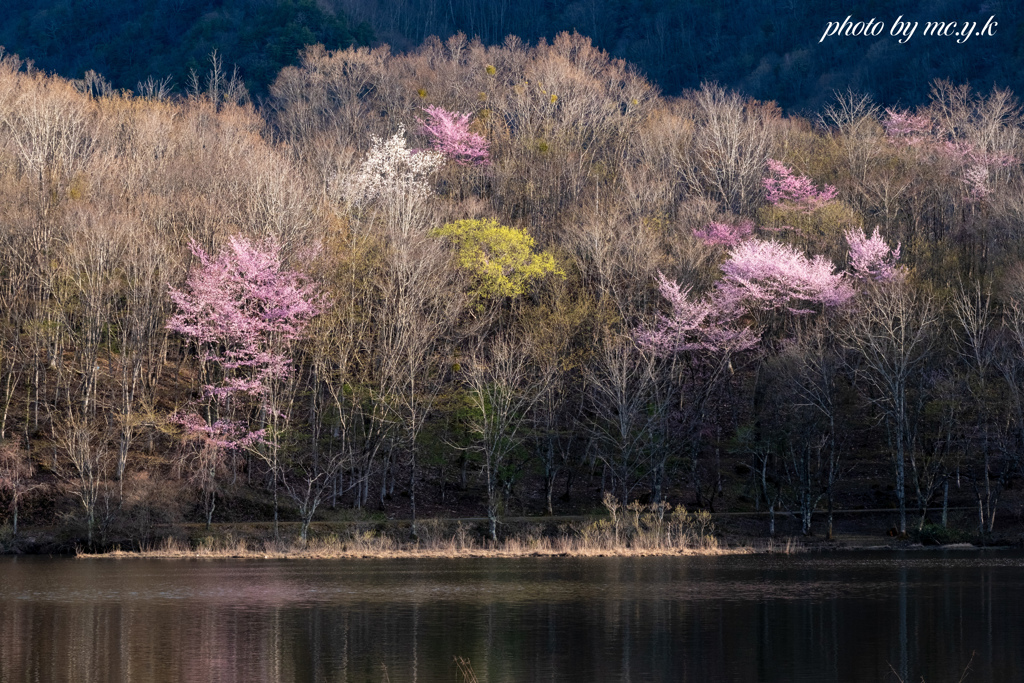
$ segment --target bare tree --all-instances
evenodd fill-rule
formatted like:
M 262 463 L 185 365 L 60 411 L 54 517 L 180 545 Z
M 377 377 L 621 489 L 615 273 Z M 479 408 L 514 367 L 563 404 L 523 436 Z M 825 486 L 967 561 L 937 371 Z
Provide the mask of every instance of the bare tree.
M 55 419 L 53 423 L 53 436 L 55 448 L 59 453 L 56 472 L 65 483 L 73 496 L 79 501 L 85 520 L 87 544 L 92 547 L 102 500 L 109 476 L 110 455 L 104 438 L 99 434 L 82 418 L 71 413 L 66 417 Z
M 199 435 L 195 435 L 182 444 L 182 452 L 176 464 L 180 472 L 185 474 L 186 479 L 196 490 L 200 498 L 207 529 L 211 529 L 213 516 L 216 509 L 217 496 L 222 494 L 222 482 L 228 462 L 227 449 L 212 438 L 195 438 Z
M 35 468 L 27 453 L 22 453 L 12 441 L 0 441 L 0 493 L 6 493 L 9 499 L 8 506 L 11 512 L 12 528 L 12 538 L 16 539 L 18 534 L 19 511 L 22 500 L 25 496 L 33 491 L 42 487 L 41 483 L 33 480 Z
M 531 362 L 529 341 L 512 333 L 506 332 L 497 334 L 487 347 L 477 349 L 467 364 L 466 381 L 476 414 L 472 421 L 472 429 L 478 436 L 478 447 L 483 456 L 483 466 L 487 492 L 487 512 L 490 539 L 496 542 L 498 519 L 506 502 L 505 489 L 510 483 L 510 473 L 505 471 L 511 457 L 523 444 L 530 411 L 546 390 L 550 380 L 549 375 L 537 373 Z
M 534 358 L 541 374 L 551 378 L 534 407 L 532 424 L 535 451 L 544 471 L 544 493 L 548 514 L 553 514 L 553 496 L 556 478 L 566 469 L 565 499 L 568 499 L 573 476 L 574 454 L 580 451 L 585 436 L 575 426 L 583 419 L 584 403 L 575 399 L 583 391 L 582 382 L 581 361 L 570 357 L 577 343 L 580 330 L 592 313 L 590 302 L 571 300 L 565 291 L 553 294 L 554 301 L 551 308 L 544 308 L 523 320 L 533 342 Z M 553 288 L 563 290 L 560 281 Z
M 836 422 L 840 414 L 837 383 L 840 379 L 844 362 L 831 327 L 826 320 L 821 320 L 801 331 L 793 342 L 782 350 L 776 371 L 793 400 L 793 408 L 802 415 L 805 426 L 796 437 L 801 442 L 800 446 L 791 450 L 791 454 L 799 456 L 793 463 L 797 475 L 802 534 L 810 535 L 813 512 L 820 495 L 826 499 L 827 510 L 826 535 L 830 540 L 833 536 L 833 516 L 836 483 L 840 475 L 840 440 Z
M 407 453 L 410 466 L 410 491 L 413 519 L 412 532 L 416 534 L 416 488 L 418 472 L 418 437 L 443 385 L 445 359 L 451 357 L 454 322 L 464 306 L 464 295 L 454 286 L 459 282 L 443 243 L 425 234 L 393 242 L 387 271 L 379 277 L 375 300 L 376 339 L 374 352 L 378 359 L 382 384 L 388 387 L 385 399 L 389 416 L 397 426 L 396 451 Z
M 856 355 L 858 361 L 855 366 L 857 377 L 864 382 L 868 399 L 881 411 L 885 423 L 895 476 L 895 488 L 899 512 L 899 534 L 906 535 L 906 463 L 910 452 L 918 446 L 917 433 L 920 383 L 915 385 L 933 352 L 939 319 L 938 308 L 933 297 L 916 286 L 904 276 L 885 283 L 878 283 L 864 291 L 849 315 L 841 334 L 844 346 Z
M 197 99 L 203 98 L 212 103 L 218 112 L 225 104 L 237 105 L 247 103 L 249 99 L 249 95 L 235 65 L 229 75 L 225 69 L 221 55 L 214 49 L 209 56 L 210 67 L 204 78 L 193 69 L 190 73 L 188 82 L 187 91 L 190 97 Z
M 1005 423 L 1007 428 L 1003 448 L 1007 461 L 997 478 L 999 482 L 1015 473 L 1019 475 L 1022 461 L 1020 456 L 1024 451 L 1024 307 L 1019 290 L 1014 291 L 1005 303 L 1001 332 L 1002 342 L 997 348 L 996 364 L 1009 398 Z M 985 507 L 979 500 L 979 517 L 982 522 L 985 518 Z M 994 505 L 987 517 L 989 524 L 994 522 L 995 510 Z
M 950 306 L 957 329 L 957 338 L 960 355 L 967 369 L 966 389 L 974 405 L 968 429 L 968 441 L 972 450 L 981 449 L 981 472 L 975 485 L 979 514 L 979 533 L 992 533 L 1000 490 L 1010 472 L 1008 467 L 995 468 L 999 448 L 998 421 L 993 425 L 992 412 L 989 407 L 991 386 L 995 367 L 998 326 L 990 291 L 985 291 L 980 282 L 975 282 L 973 287 L 960 286 L 951 297 Z M 1012 326 L 1013 306 L 1011 302 L 1009 319 Z
M 658 413 L 669 406 L 658 400 L 656 410 L 651 410 L 652 403 L 658 394 L 658 361 L 653 353 L 639 350 L 630 338 L 605 330 L 599 346 L 585 372 L 587 387 L 586 393 L 591 409 L 590 429 L 596 441 L 601 447 L 598 456 L 612 473 L 615 485 L 619 490 L 618 500 L 624 505 L 628 503 L 630 493 L 637 483 L 641 472 L 650 466 L 650 456 L 656 423 L 662 416 Z
M 676 168 L 689 187 L 690 192 L 698 196 L 709 196 L 737 213 L 749 214 L 763 196 L 762 178 L 765 174 L 765 160 L 773 155 L 776 147 L 775 125 L 778 118 L 778 112 L 762 105 L 744 100 L 739 94 L 727 92 L 715 84 L 704 84 L 693 100 L 692 140 L 683 148 L 675 162 Z

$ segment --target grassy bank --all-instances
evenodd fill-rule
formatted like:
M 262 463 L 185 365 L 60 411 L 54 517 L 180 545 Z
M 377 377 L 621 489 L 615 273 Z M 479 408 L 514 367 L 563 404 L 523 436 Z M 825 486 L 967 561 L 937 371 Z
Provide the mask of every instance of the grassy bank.
M 90 547 L 74 537 L 61 536 L 57 528 L 30 527 L 15 541 L 7 529 L 0 527 L 0 554 L 72 554 L 81 556 L 186 557 L 505 557 L 539 555 L 627 556 L 819 551 L 845 549 L 910 549 L 922 547 L 1022 547 L 1024 528 L 1008 522 L 1005 533 L 998 537 L 983 537 L 968 530 L 961 520 L 947 528 L 929 525 L 903 539 L 886 530 L 891 510 L 844 511 L 837 513 L 836 536 L 831 540 L 820 533 L 802 537 L 798 518 L 787 514 L 777 518 L 777 536 L 773 539 L 765 534 L 767 523 L 762 513 L 674 513 L 662 516 L 636 506 L 626 514 L 546 517 L 509 517 L 501 520 L 497 542 L 489 540 L 487 518 L 436 518 L 419 520 L 414 531 L 411 521 L 373 516 L 314 522 L 308 529 L 308 540 L 301 539 L 301 522 L 281 522 L 276 533 L 272 522 L 245 522 L 162 525 L 150 528 L 143 537 L 108 537 Z
M 334 536 L 306 541 L 255 541 L 243 539 L 229 539 L 195 544 L 177 539 L 169 538 L 155 546 L 135 551 L 114 550 L 100 553 L 78 552 L 77 558 L 106 558 L 229 559 L 328 559 L 361 558 L 389 559 L 406 557 L 429 558 L 559 556 L 595 557 L 609 556 L 708 555 L 756 553 L 754 546 L 726 547 L 713 543 L 703 546 L 679 546 L 663 545 L 645 546 L 592 544 L 577 538 L 512 538 L 494 543 L 463 543 L 455 537 L 441 542 L 425 543 L 421 541 L 398 542 L 386 537 L 340 539 Z M 776 546 L 780 551 L 789 552 L 797 547 L 796 542 L 784 542 Z
M 263 559 L 286 558 L 431 558 L 559 556 L 593 557 L 606 556 L 665 556 L 770 553 L 788 554 L 815 550 L 914 547 L 912 543 L 870 535 L 845 534 L 841 541 L 828 541 L 820 537 L 786 537 L 770 538 L 744 533 L 737 527 L 722 531 L 708 512 L 687 513 L 684 509 L 667 516 L 635 507 L 606 516 L 588 518 L 505 521 L 497 542 L 486 537 L 486 520 L 421 519 L 414 529 L 409 522 L 358 522 L 312 525 L 309 538 L 303 541 L 295 532 L 298 527 L 282 525 L 279 537 L 268 524 L 185 529 L 140 547 L 126 549 L 115 546 L 93 551 L 78 549 L 76 556 L 92 558 L 241 558 Z
M 115 549 L 98 552 L 78 551 L 78 557 L 244 558 L 343 558 L 585 556 L 631 556 L 748 553 L 759 549 L 793 551 L 795 542 L 732 545 L 723 541 L 708 513 L 696 513 L 659 517 L 649 514 L 620 515 L 568 522 L 505 524 L 501 538 L 494 542 L 481 532 L 481 526 L 443 519 L 422 520 L 415 526 L 362 525 L 352 524 L 331 530 L 317 530 L 307 539 L 274 537 L 270 528 L 235 529 L 225 532 L 203 531 L 191 537 L 169 536 L 157 543 L 132 550 Z

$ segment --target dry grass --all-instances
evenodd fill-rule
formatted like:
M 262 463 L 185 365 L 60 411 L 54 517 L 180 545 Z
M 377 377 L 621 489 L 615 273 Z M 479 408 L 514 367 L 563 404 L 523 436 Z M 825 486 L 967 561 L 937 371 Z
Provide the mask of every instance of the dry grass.
M 525 538 L 515 537 L 493 544 L 486 542 L 463 542 L 454 537 L 439 543 L 409 542 L 400 543 L 386 536 L 360 534 L 343 540 L 335 536 L 311 539 L 305 543 L 298 541 L 252 541 L 242 540 L 191 542 L 168 537 L 162 543 L 136 551 L 115 550 L 101 553 L 78 552 L 79 558 L 179 558 L 202 559 L 236 558 L 241 559 L 317 559 L 372 558 L 384 559 L 408 557 L 432 558 L 488 557 L 568 556 L 587 557 L 745 554 L 757 551 L 750 547 L 730 549 L 713 544 L 705 547 L 608 545 L 589 542 L 579 538 L 565 537 Z
M 625 511 L 616 509 L 610 518 L 598 518 L 591 521 L 561 524 L 556 528 L 528 525 L 508 534 L 503 540 L 493 543 L 459 522 L 439 519 L 421 521 L 416 538 L 399 529 L 362 529 L 350 527 L 343 532 L 316 536 L 306 541 L 224 537 L 209 537 L 191 541 L 170 536 L 159 544 L 136 551 L 114 551 L 98 553 L 79 552 L 78 557 L 213 558 L 241 558 L 264 559 L 291 558 L 383 558 L 417 557 L 426 558 L 564 556 L 588 557 L 745 554 L 758 551 L 777 552 L 779 548 L 722 548 L 708 513 L 690 514 L 680 508 L 671 515 L 632 506 Z
M 589 557 L 616 556 L 624 557 L 771 553 L 788 555 L 810 551 L 811 547 L 794 538 L 754 541 L 739 547 L 722 547 L 712 517 L 706 510 L 692 513 L 681 506 L 673 509 L 666 504 L 645 506 L 635 502 L 624 508 L 609 494 L 603 501 L 609 515 L 581 522 L 571 522 L 554 525 L 529 524 L 506 528 L 505 538 L 494 543 L 460 521 L 433 519 L 419 521 L 415 537 L 409 529 L 379 526 L 372 528 L 349 525 L 341 532 L 316 535 L 307 541 L 260 538 L 255 530 L 246 538 L 238 539 L 229 534 L 221 537 L 210 536 L 192 541 L 171 537 L 154 546 L 126 552 L 78 553 L 78 557 L 226 558 L 276 559 L 283 558 L 331 559 L 338 558 L 437 558 L 557 556 Z

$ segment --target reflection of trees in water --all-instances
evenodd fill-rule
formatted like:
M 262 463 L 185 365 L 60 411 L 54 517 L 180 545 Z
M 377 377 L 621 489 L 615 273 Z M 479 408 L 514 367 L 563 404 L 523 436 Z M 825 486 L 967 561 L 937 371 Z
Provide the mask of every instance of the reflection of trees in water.
M 391 681 L 458 681 L 453 655 L 468 659 L 480 681 L 731 681 L 736 680 L 841 681 L 885 680 L 895 672 L 904 680 L 946 680 L 960 674 L 976 649 L 973 672 L 981 680 L 1017 680 L 1020 676 L 1019 644 L 1024 636 L 1024 617 L 1013 610 L 1022 597 L 1017 558 L 927 559 L 932 556 L 866 558 L 853 554 L 836 562 L 804 557 L 599 559 L 381 563 L 289 562 L 190 563 L 6 562 L 0 596 L 0 681 L 53 680 L 382 681 L 382 663 Z

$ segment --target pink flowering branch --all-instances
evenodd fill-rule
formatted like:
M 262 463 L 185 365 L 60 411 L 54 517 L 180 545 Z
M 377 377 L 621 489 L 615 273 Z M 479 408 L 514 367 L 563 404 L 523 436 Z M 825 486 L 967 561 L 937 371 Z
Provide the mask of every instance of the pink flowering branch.
M 323 308 L 314 287 L 295 272 L 283 270 L 276 244 L 255 245 L 244 237 L 231 237 L 227 248 L 213 258 L 194 242 L 190 247 L 201 265 L 190 274 L 183 291 L 171 288 L 170 295 L 178 310 L 169 320 L 167 327 L 200 345 L 203 360 L 218 363 L 228 374 L 237 373 L 222 387 L 205 387 L 212 394 L 226 387 L 257 394 L 264 388 L 261 382 L 286 377 L 290 371 L 290 359 L 282 349 L 300 337 L 309 321 Z
M 953 174 L 958 176 L 966 190 L 966 198 L 970 201 L 981 201 L 993 193 L 989 183 L 990 170 L 1007 167 L 1017 162 L 1016 158 L 1010 153 L 982 149 L 967 140 L 944 140 L 935 132 L 931 119 L 923 115 L 914 115 L 907 111 L 898 111 L 886 109 L 887 117 L 883 122 L 889 141 L 897 146 L 914 146 L 954 166 Z
M 787 167 L 777 160 L 767 159 L 767 165 L 772 175 L 763 179 L 768 201 L 774 205 L 794 209 L 806 213 L 810 213 L 831 201 L 837 196 L 836 188 L 830 185 L 825 185 L 823 189 L 819 191 L 810 178 L 802 175 L 796 175 Z
M 489 161 L 489 144 L 486 138 L 469 130 L 471 115 L 458 112 L 451 112 L 439 107 L 431 105 L 422 109 L 427 116 L 426 121 L 420 120 L 420 132 L 428 137 L 433 150 L 446 156 L 461 165 L 487 165 Z
M 248 430 L 242 420 L 218 419 L 211 424 L 195 412 L 183 412 L 172 415 L 171 420 L 184 428 L 187 438 L 192 441 L 198 441 L 204 445 L 226 451 L 254 446 L 264 441 L 266 429 Z
M 993 192 L 989 184 L 990 169 L 1004 168 L 1016 163 L 1016 158 L 1012 154 L 1001 152 L 984 150 L 969 142 L 961 141 L 946 141 L 941 145 L 937 146 L 939 153 L 955 165 L 962 167 L 961 176 L 961 181 L 967 188 L 967 200 L 978 201 L 985 199 Z
M 852 297 L 853 291 L 845 281 L 842 273 L 834 273 L 834 265 L 820 254 L 809 260 L 804 254 L 792 247 L 775 241 L 753 239 L 736 245 L 725 263 L 721 266 L 724 276 L 718 283 L 718 296 L 723 306 L 744 307 L 753 310 L 773 311 L 780 310 L 801 315 L 813 312 L 813 306 L 833 307 L 843 304 Z
M 990 195 L 992 191 L 988 184 L 989 176 L 989 169 L 983 165 L 973 165 L 964 170 L 962 181 L 967 188 L 968 192 L 968 199 L 975 201 L 979 201 L 984 199 Z
M 748 349 L 756 345 L 758 338 L 750 329 L 739 324 L 740 311 L 731 307 L 723 306 L 711 296 L 695 302 L 689 298 L 690 288 L 684 288 L 658 271 L 659 291 L 670 304 L 673 311 L 668 316 L 660 315 L 653 327 L 642 328 L 636 332 L 635 339 L 640 347 L 665 355 L 682 352 L 734 352 Z
M 849 247 L 849 257 L 851 269 L 854 277 L 864 280 L 887 281 L 897 277 L 899 273 L 896 264 L 900 257 L 900 243 L 892 250 L 880 235 L 877 225 L 871 237 L 867 237 L 865 232 L 860 229 L 850 229 L 844 233 Z
M 920 115 L 914 115 L 907 111 L 900 111 L 886 108 L 886 118 L 883 123 L 888 139 L 892 144 L 915 146 L 927 140 L 931 134 L 932 128 L 932 122 L 928 117 Z
M 754 224 L 748 220 L 743 220 L 737 225 L 718 222 L 711 222 L 704 229 L 694 231 L 693 235 L 708 244 L 732 247 L 750 236 L 754 229 Z
M 324 304 L 315 287 L 296 272 L 283 269 L 277 243 L 256 244 L 236 235 L 215 257 L 194 243 L 190 246 L 200 265 L 192 270 L 182 290 L 171 288 L 170 295 L 177 309 L 166 327 L 198 345 L 200 358 L 219 367 L 223 375 L 219 383 L 203 385 L 204 393 L 218 405 L 226 407 L 236 398 L 248 395 L 257 399 L 266 413 L 272 410 L 267 398 L 273 382 L 288 377 L 292 370 L 289 350 L 292 343 L 301 337 L 310 320 L 323 309 Z M 195 414 L 183 414 L 178 420 L 190 435 L 202 438 L 219 447 L 242 447 L 262 438 L 262 431 L 243 431 L 234 422 L 219 420 L 207 421 Z

